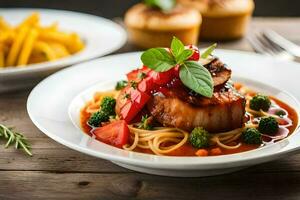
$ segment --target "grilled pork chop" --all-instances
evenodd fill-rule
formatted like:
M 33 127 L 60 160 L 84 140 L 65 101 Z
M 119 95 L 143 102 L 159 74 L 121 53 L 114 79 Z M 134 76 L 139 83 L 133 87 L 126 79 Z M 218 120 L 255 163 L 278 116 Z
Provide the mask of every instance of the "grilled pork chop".
M 231 77 L 231 70 L 217 58 L 213 57 L 210 62 L 204 65 L 211 74 L 214 82 L 214 93 L 212 98 L 207 98 L 193 92 L 184 86 L 179 80 L 175 80 L 168 85 L 168 92 L 163 94 L 158 92 L 149 102 L 147 106 L 149 111 L 154 118 L 154 119 L 165 126 L 175 127 L 190 131 L 196 127 L 202 127 L 211 132 L 221 132 L 231 130 L 237 128 L 242 127 L 245 113 L 245 98 L 235 91 L 228 81 Z
M 175 127 L 190 131 L 195 127 L 202 127 L 211 132 L 221 132 L 231 130 L 242 126 L 245 112 L 245 98 L 230 89 L 226 91 L 221 90 L 214 92 L 213 97 L 209 99 L 210 98 L 188 96 L 183 99 L 177 95 L 179 94 L 173 91 L 171 95 L 166 96 L 157 94 L 153 97 L 148 104 L 148 109 L 152 116 L 159 122 L 165 126 Z

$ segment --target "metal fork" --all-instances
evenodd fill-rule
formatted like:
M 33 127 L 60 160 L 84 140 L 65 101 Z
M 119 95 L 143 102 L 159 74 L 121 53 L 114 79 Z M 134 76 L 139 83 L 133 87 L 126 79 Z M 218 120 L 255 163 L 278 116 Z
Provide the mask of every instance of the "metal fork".
M 269 56 L 273 57 L 280 60 L 293 60 L 296 58 L 282 48 L 271 41 L 261 32 L 256 32 L 251 36 L 247 37 L 248 40 L 251 45 L 256 52 Z

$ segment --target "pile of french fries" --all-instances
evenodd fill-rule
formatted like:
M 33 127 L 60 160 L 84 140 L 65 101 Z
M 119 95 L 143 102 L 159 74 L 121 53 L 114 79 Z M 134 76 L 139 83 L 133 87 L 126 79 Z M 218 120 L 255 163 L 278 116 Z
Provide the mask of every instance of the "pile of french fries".
M 11 67 L 13 66 L 18 67 L 25 67 L 29 64 L 51 61 L 64 57 L 69 56 L 83 49 L 84 47 L 84 43 L 76 33 L 67 33 L 58 30 L 58 25 L 56 22 L 48 26 L 41 26 L 39 13 L 33 13 L 18 25 L 14 28 L 4 20 L 4 18 L 0 16 L 0 68 Z

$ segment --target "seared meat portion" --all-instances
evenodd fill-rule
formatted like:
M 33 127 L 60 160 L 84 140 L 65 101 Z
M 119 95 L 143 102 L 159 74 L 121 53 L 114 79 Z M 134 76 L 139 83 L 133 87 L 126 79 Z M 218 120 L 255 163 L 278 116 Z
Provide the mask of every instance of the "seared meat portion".
M 167 127 L 175 127 L 189 131 L 193 130 L 196 127 L 203 127 L 208 131 L 213 133 L 227 131 L 242 127 L 245 114 L 245 98 L 234 90 L 229 80 L 231 76 L 231 70 L 215 56 L 201 61 L 203 66 L 211 73 L 214 83 L 214 92 L 212 98 L 206 98 L 186 87 L 178 77 L 174 77 L 171 81 L 164 85 L 159 85 L 159 87 L 155 87 L 147 93 L 152 97 L 148 100 L 146 108 L 144 107 L 143 111 L 149 112 L 155 121 Z M 126 89 L 123 89 L 120 94 L 117 100 L 116 113 L 120 115 L 122 105 L 131 99 L 124 98 L 124 93 Z M 131 111 L 129 106 L 125 112 L 130 113 Z
M 212 61 L 205 65 L 203 66 L 206 67 L 211 74 L 214 82 L 214 86 L 216 86 L 221 85 L 225 83 L 230 79 L 231 75 L 231 70 L 223 63 L 217 58 L 212 58 Z
M 242 127 L 245 111 L 245 98 L 229 88 L 229 90 L 220 90 L 215 92 L 212 98 L 197 97 L 196 101 L 194 96 L 189 96 L 195 100 L 193 102 L 189 101 L 185 101 L 178 97 L 178 93 L 174 92 L 170 95 L 166 96 L 162 95 L 155 95 L 148 104 L 148 109 L 153 117 L 164 126 L 175 127 L 190 131 L 195 127 L 202 127 L 211 132 L 221 132 L 231 130 L 237 128 Z

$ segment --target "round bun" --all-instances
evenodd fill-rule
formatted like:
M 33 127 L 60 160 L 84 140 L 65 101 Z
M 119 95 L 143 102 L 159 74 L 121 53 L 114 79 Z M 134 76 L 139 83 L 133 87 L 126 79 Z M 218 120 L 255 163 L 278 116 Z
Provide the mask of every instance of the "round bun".
M 241 37 L 245 34 L 248 23 L 254 9 L 254 4 L 253 0 L 178 0 L 183 6 L 197 8 L 200 13 L 202 14 L 203 20 L 201 32 L 201 39 L 208 40 L 227 40 L 236 39 Z
M 197 10 L 179 5 L 175 7 L 172 11 L 168 12 L 163 12 L 157 9 L 151 8 L 141 3 L 136 5 L 129 9 L 125 15 L 125 22 L 131 41 L 138 46 L 145 48 L 155 47 L 162 46 L 169 46 L 173 36 L 177 37 L 185 44 L 196 44 L 198 40 L 199 29 L 201 22 L 201 15 Z

